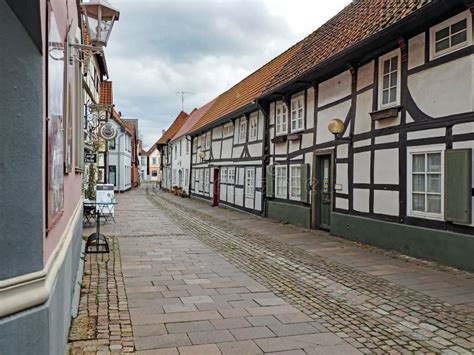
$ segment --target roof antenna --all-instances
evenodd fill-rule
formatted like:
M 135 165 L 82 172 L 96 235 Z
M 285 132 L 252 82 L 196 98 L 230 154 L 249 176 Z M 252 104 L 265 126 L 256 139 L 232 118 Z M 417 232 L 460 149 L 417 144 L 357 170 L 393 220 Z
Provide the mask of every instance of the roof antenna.
M 180 91 L 176 92 L 177 95 L 181 95 L 181 111 L 185 112 L 184 111 L 184 98 L 186 94 L 194 94 L 191 92 Z

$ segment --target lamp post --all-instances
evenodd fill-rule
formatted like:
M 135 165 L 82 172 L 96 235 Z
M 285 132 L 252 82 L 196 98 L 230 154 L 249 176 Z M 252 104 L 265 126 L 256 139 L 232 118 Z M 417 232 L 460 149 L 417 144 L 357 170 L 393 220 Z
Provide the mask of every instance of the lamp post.
M 341 142 L 351 142 L 352 138 L 351 137 L 347 138 L 344 138 L 340 136 L 344 133 L 345 127 L 344 122 L 340 119 L 334 119 L 329 122 L 328 127 L 329 132 L 335 136 L 335 140 Z

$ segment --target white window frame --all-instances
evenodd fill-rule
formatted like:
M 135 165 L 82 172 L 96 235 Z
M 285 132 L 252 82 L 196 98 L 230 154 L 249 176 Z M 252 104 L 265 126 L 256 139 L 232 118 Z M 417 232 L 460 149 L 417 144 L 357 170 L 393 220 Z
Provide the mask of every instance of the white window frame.
M 225 167 L 221 168 L 220 173 L 220 181 L 223 182 L 227 182 L 227 169 L 228 168 Z
M 428 219 L 440 220 L 444 220 L 444 205 L 445 191 L 444 187 L 445 171 L 445 152 L 446 148 L 445 145 L 429 145 L 431 146 L 408 147 L 407 152 L 407 215 L 409 216 Z M 420 154 L 431 154 L 434 153 L 441 153 L 441 211 L 439 214 L 417 211 L 413 211 L 413 200 L 412 196 L 413 190 L 413 183 L 412 179 L 413 171 L 413 155 Z M 424 184 L 427 184 L 426 179 Z
M 249 141 L 253 141 L 257 140 L 258 136 L 258 114 L 254 114 L 250 116 L 249 125 Z
M 288 169 L 287 165 L 278 165 L 274 167 L 275 174 L 274 178 L 275 186 L 275 197 L 283 199 L 287 199 L 288 185 L 288 179 L 287 177 Z M 285 191 L 283 193 L 279 193 L 279 184 L 280 180 L 283 183 L 282 189 Z M 279 174 L 279 170 L 284 170 L 284 174 Z M 281 180 L 280 179 L 279 176 L 282 175 Z
M 235 167 L 229 167 L 228 170 L 227 175 L 228 173 L 228 177 L 227 179 L 228 183 L 233 184 L 235 184 Z
M 244 143 L 246 142 L 247 130 L 247 120 L 243 118 L 242 117 L 239 123 L 239 143 Z
M 282 101 L 280 101 L 276 103 L 275 114 L 275 120 L 276 134 L 277 136 L 284 135 L 288 134 L 289 122 L 288 117 L 289 119 L 289 111 L 287 105 Z M 282 122 L 284 117 L 286 122 Z M 280 113 L 278 113 L 278 110 L 280 110 Z
M 246 198 L 254 198 L 255 188 L 255 168 L 248 168 L 246 169 L 245 170 L 245 194 Z
M 291 122 L 290 130 L 292 133 L 295 132 L 303 131 L 304 130 L 305 110 L 304 94 L 302 93 L 291 98 L 291 108 L 290 112 Z M 296 122 L 296 128 L 293 129 L 293 123 Z M 299 102 L 301 102 L 302 107 L 299 107 Z M 300 109 L 301 111 L 301 117 L 299 117 Z M 300 122 L 302 127 L 298 127 Z M 295 116 L 294 118 L 294 114 L 295 112 Z
M 378 106 L 380 110 L 392 107 L 399 106 L 401 101 L 400 102 L 401 90 L 401 52 L 399 48 L 379 57 L 379 71 L 378 75 L 379 77 L 378 102 L 379 100 Z M 396 99 L 394 102 L 390 102 L 386 104 L 383 104 L 383 95 L 384 87 L 383 89 L 384 67 L 384 62 L 396 56 L 397 58 L 397 76 L 396 95 Z
M 473 43 L 472 24 L 472 16 L 470 11 L 467 10 L 438 24 L 430 28 L 430 60 L 438 58 L 471 45 Z M 461 21 L 465 19 L 467 20 L 467 32 L 466 41 L 458 44 L 454 46 L 451 46 L 446 49 L 436 53 L 436 33 Z M 448 38 L 452 37 L 451 32 Z
M 301 183 L 301 173 L 302 173 L 301 169 L 301 165 L 297 164 L 299 165 L 290 165 L 289 170 L 290 177 L 289 184 L 290 200 L 301 201 L 302 188 Z M 294 196 L 293 191 L 293 185 L 295 178 L 296 180 L 296 184 L 297 184 L 296 188 L 299 189 L 299 194 Z M 293 171 L 294 167 L 295 168 L 299 170 L 299 174 L 295 177 Z

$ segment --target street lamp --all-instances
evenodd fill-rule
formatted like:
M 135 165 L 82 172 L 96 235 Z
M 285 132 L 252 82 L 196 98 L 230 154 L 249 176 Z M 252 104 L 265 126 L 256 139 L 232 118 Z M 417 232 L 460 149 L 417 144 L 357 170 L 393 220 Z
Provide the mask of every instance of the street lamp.
M 329 132 L 333 134 L 334 135 L 336 140 L 341 141 L 346 141 L 350 142 L 352 138 L 343 138 L 340 136 L 344 133 L 345 127 L 344 122 L 340 119 L 334 119 L 329 122 L 328 127 Z
M 105 0 L 91 0 L 80 5 L 85 15 L 85 19 L 87 32 L 85 35 L 89 38 L 91 44 L 89 45 L 71 43 L 70 46 L 82 52 L 87 51 L 92 52 L 92 54 L 103 53 L 103 47 L 106 47 L 114 23 L 119 20 L 120 12 L 114 8 Z

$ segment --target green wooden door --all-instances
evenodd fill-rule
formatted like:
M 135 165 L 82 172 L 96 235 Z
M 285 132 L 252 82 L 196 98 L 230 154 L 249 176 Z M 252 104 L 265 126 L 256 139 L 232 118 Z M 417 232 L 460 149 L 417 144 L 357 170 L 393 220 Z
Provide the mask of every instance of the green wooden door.
M 317 176 L 316 195 L 316 208 L 317 212 L 316 217 L 316 227 L 320 229 L 330 230 L 330 221 L 332 201 L 332 197 L 331 188 L 332 184 L 331 163 L 331 155 L 325 155 L 323 156 L 317 156 L 316 161 Z

